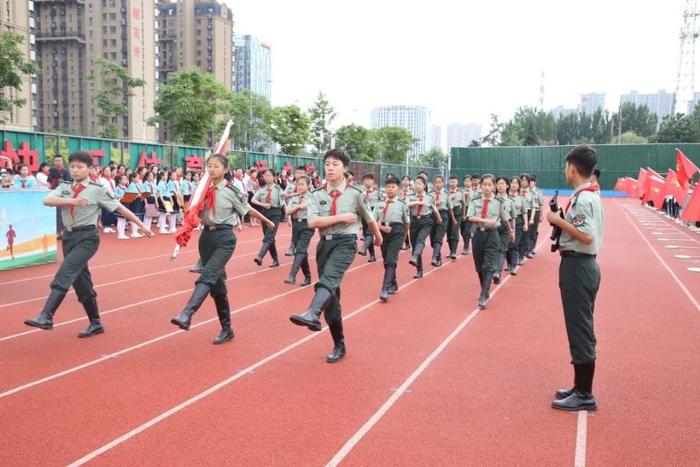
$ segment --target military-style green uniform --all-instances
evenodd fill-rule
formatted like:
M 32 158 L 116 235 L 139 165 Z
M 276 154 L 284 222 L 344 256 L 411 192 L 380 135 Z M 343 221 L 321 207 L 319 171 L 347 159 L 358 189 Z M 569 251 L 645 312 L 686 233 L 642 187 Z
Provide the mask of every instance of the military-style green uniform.
M 450 252 L 450 256 L 454 257 L 456 254 L 459 240 L 462 221 L 464 204 L 464 191 L 458 188 L 453 191 L 449 190 L 448 192 L 452 206 L 453 213 L 456 223 L 454 224 L 450 221 L 447 231 L 447 235 Z
M 521 265 L 526 255 L 530 250 L 530 234 L 531 226 L 529 225 L 529 221 L 532 210 L 533 199 L 533 195 L 528 188 L 528 190 L 522 190 L 520 195 L 523 200 L 522 207 L 525 217 L 525 221 L 527 224 L 527 231 L 523 230 L 519 247 L 519 263 Z
M 495 277 L 500 278 L 506 258 L 506 254 L 511 243 L 510 240 L 510 232 L 514 230 L 514 225 L 515 209 L 513 201 L 505 194 L 501 195 L 497 195 L 498 199 L 503 203 L 503 211 L 502 222 L 498 229 L 500 244 L 497 266 L 494 278 Z
M 390 233 L 382 232 L 383 241 L 381 247 L 382 256 L 384 261 L 385 272 L 383 281 L 382 290 L 388 292 L 394 288 L 398 289 L 396 282 L 396 270 L 398 258 L 405 232 L 405 227 L 410 223 L 410 219 L 407 204 L 396 195 L 392 198 L 386 198 L 375 206 L 373 216 L 380 225 L 392 227 Z
M 596 339 L 594 331 L 594 306 L 601 279 L 600 271 L 596 261 L 596 256 L 599 252 L 603 242 L 603 231 L 604 223 L 602 202 L 596 187 L 587 182 L 575 189 L 570 201 L 570 206 L 565 216 L 566 221 L 582 232 L 592 237 L 593 242 L 589 245 L 579 242 L 563 231 L 560 238 L 560 253 L 562 257 L 559 272 L 559 282 L 572 363 L 577 364 L 593 364 L 596 359 Z
M 363 244 L 358 254 L 364 255 L 369 250 L 371 261 L 375 257 L 375 253 L 372 234 L 369 230 L 367 223 L 363 220 L 362 224 L 363 240 Z M 374 186 L 371 191 L 366 189 L 363 192 L 363 199 L 370 212 L 374 211 L 375 206 L 380 202 L 383 197 L 381 191 Z
M 409 197 L 409 204 L 418 201 L 422 202 L 424 206 L 414 206 L 410 208 L 410 233 L 412 249 L 412 255 L 410 263 L 415 266 L 417 270 L 416 277 L 422 277 L 423 270 L 422 257 L 422 253 L 425 246 L 425 242 L 431 231 L 434 221 L 434 216 L 438 214 L 433 197 L 429 194 L 425 193 L 421 195 L 415 193 Z
M 314 231 L 308 225 L 308 208 L 303 208 L 291 215 L 290 219 L 292 223 L 292 242 L 295 259 L 292 265 L 290 276 L 287 282 L 293 284 L 299 268 L 301 268 L 305 278 L 305 285 L 308 285 L 311 277 L 311 273 L 308 258 L 308 247 Z M 296 193 L 287 199 L 287 205 L 290 209 L 302 204 L 308 205 L 309 199 L 312 193 L 308 192 L 304 194 Z
M 409 187 L 410 188 L 405 188 L 401 186 L 397 195 L 402 200 L 406 203 L 408 203 L 410 195 L 414 194 L 413 190 Z M 402 248 L 402 249 L 406 250 L 410 248 L 410 235 L 408 235 Z
M 270 204 L 270 207 L 261 209 L 261 213 L 267 218 L 274 223 L 274 227 L 270 228 L 264 223 L 262 224 L 263 236 L 263 243 L 256 259 L 257 264 L 261 264 L 265 255 L 269 252 L 273 260 L 273 266 L 278 265 L 278 255 L 275 238 L 282 215 L 282 209 L 285 203 L 283 196 L 283 191 L 279 185 L 273 184 L 262 187 L 254 194 L 253 198 L 257 203 L 264 204 Z
M 441 223 L 434 223 L 431 229 L 430 238 L 433 249 L 432 265 L 441 265 L 441 249 L 449 223 L 450 223 L 449 213 L 453 208 L 450 195 L 443 189 L 440 190 L 433 190 L 430 194 L 435 201 L 436 208 L 441 218 Z
M 533 207 L 535 210 L 534 224 L 530 230 L 530 251 L 534 251 L 538 242 L 539 228 L 542 210 L 544 203 L 544 197 L 542 191 L 538 188 L 530 189 L 533 193 Z
M 471 240 L 474 234 L 475 228 L 473 224 L 467 219 L 462 219 L 461 226 L 461 232 L 463 240 L 463 250 L 462 254 L 467 254 Z M 480 195 L 479 188 L 469 188 L 464 190 L 464 217 L 467 217 L 466 212 L 471 201 Z
M 525 254 L 528 255 L 535 249 L 536 244 L 534 243 L 539 219 L 539 208 L 538 195 L 536 191 L 528 188 L 524 195 L 525 201 L 525 205 L 527 208 L 527 218 L 529 223 L 534 210 L 534 225 L 528 225 L 528 230 L 525 236 Z
M 334 192 L 340 192 L 335 201 L 335 215 L 350 213 L 358 214 L 358 222 L 351 224 L 339 223 L 319 229 L 320 239 L 316 251 L 316 257 L 319 280 L 315 286 L 316 289 L 323 288 L 330 292 L 332 299 L 323 309 L 324 315 L 335 344 L 344 343 L 340 287 L 344 274 L 352 263 L 357 250 L 357 239 L 361 226 L 360 219 L 368 223 L 373 221 L 372 214 L 364 200 L 362 191 L 352 186 L 347 186 L 344 179 L 336 190 L 328 184 L 325 188 L 320 188 L 313 191 L 308 203 L 308 220 L 312 221 L 316 217 L 332 216 L 333 199 L 329 193 Z
M 509 244 L 507 255 L 510 273 L 514 274 L 519 261 L 519 251 L 523 234 L 523 230 L 524 222 L 523 218 L 524 198 L 519 194 L 509 194 L 509 199 L 511 200 L 513 208 L 513 216 L 515 220 L 515 240 Z

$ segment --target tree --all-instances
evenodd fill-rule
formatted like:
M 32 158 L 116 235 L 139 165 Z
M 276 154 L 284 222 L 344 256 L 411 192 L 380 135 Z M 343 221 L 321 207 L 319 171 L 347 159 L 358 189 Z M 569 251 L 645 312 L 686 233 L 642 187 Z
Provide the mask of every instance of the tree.
M 472 139 L 468 146 L 469 147 L 481 147 L 481 142 L 478 140 Z
M 335 134 L 336 142 L 336 146 L 346 150 L 353 160 L 370 162 L 376 161 L 379 155 L 379 150 L 376 136 L 376 132 L 355 124 L 351 124 L 340 127 Z
M 698 134 L 694 127 L 692 118 L 682 113 L 678 113 L 664 119 L 655 137 L 655 141 L 661 143 L 672 143 L 695 142 L 698 140 Z
M 280 149 L 283 154 L 296 155 L 302 150 L 309 136 L 310 121 L 307 115 L 296 105 L 290 105 L 285 107 L 276 107 L 272 109 L 269 127 L 269 134 L 273 141 L 280 145 Z
M 520 146 L 524 145 L 523 138 L 523 130 L 519 123 L 513 120 L 511 120 L 503 126 L 500 136 L 499 146 Z
M 134 96 L 130 89 L 146 85 L 144 80 L 131 77 L 127 68 L 99 57 L 93 62 L 98 68 L 97 72 L 100 82 L 95 99 L 95 104 L 98 110 L 98 124 L 100 128 L 99 137 L 114 139 L 124 135 L 120 127 L 115 122 L 117 118 L 128 116 L 127 102 L 129 97 Z M 86 79 L 93 81 L 97 80 L 96 75 L 92 74 Z
M 580 137 L 581 128 L 578 114 L 574 113 L 560 117 L 557 123 L 557 143 L 561 145 L 569 145 L 571 144 Z
M 381 156 L 382 161 L 386 163 L 397 164 L 402 164 L 406 162 L 406 156 L 408 152 L 412 148 L 416 141 L 407 129 L 399 127 L 384 127 L 374 131 Z
M 604 111 L 599 107 L 593 114 L 591 118 L 591 131 L 593 143 L 598 144 L 605 144 L 610 141 L 609 122 L 609 116 L 607 111 Z
M 551 144 L 555 141 L 556 135 L 556 122 L 552 113 L 545 112 L 541 109 L 529 107 L 521 107 L 516 112 L 512 120 L 515 125 L 510 128 L 511 131 L 519 130 L 519 138 L 524 145 L 536 145 Z
M 263 151 L 270 142 L 270 125 L 272 118 L 272 110 L 268 101 L 264 97 L 254 94 L 249 89 L 232 94 L 227 105 L 227 113 L 233 121 L 231 135 L 235 148 L 246 151 Z
M 499 144 L 501 137 L 501 133 L 504 128 L 504 124 L 500 122 L 496 114 L 491 114 L 489 119 L 491 119 L 489 132 L 481 139 L 481 143 L 490 146 L 496 146 Z
M 615 136 L 611 142 L 614 144 L 644 144 L 648 143 L 648 139 L 644 137 L 638 135 L 632 131 L 624 132 L 621 136 Z
M 431 167 L 438 167 L 442 168 L 446 166 L 448 158 L 446 154 L 438 147 L 434 147 L 428 152 L 420 155 L 417 159 L 418 164 L 422 166 Z
M 621 105 L 619 113 L 615 113 L 611 116 L 613 133 L 617 134 L 620 130 L 620 114 L 622 119 L 622 126 L 621 131 L 624 133 L 629 132 L 633 132 L 638 135 L 646 137 L 653 135 L 656 130 L 658 119 L 656 115 L 649 110 L 647 106 L 643 105 L 638 107 L 633 103 L 625 103 Z
M 331 128 L 332 122 L 336 117 L 336 113 L 323 93 L 319 93 L 314 105 L 309 109 L 308 113 L 311 121 L 310 136 L 309 142 L 314 146 L 316 154 L 320 154 L 330 147 L 331 141 L 333 134 Z
M 217 81 L 212 74 L 204 73 L 196 69 L 177 71 L 169 75 L 168 83 L 160 87 L 160 94 L 155 103 L 154 107 L 156 115 L 148 120 L 148 124 L 153 126 L 157 123 L 167 123 L 174 137 L 187 145 L 199 145 L 205 143 L 208 135 L 216 129 L 220 123 L 217 119 L 226 109 L 226 104 L 231 98 L 231 91 Z
M 33 75 L 39 72 L 38 66 L 34 63 L 26 60 L 26 52 L 20 49 L 19 45 L 23 43 L 24 40 L 22 35 L 11 31 L 4 31 L 0 36 L 0 124 L 6 123 L 5 112 L 12 112 L 14 107 L 20 108 L 26 104 L 26 100 L 12 95 L 19 93 L 22 89 L 22 75 Z M 7 93 L 8 89 L 14 90 L 16 93 Z

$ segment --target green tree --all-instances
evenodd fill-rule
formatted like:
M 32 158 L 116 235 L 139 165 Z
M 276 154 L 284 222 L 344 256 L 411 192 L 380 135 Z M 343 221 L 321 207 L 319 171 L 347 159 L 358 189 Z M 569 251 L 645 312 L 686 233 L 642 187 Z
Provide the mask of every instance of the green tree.
M 127 116 L 128 112 L 127 102 L 129 97 L 133 96 L 131 89 L 144 86 L 146 84 L 144 80 L 131 77 L 127 68 L 99 57 L 93 63 L 98 66 L 97 77 L 92 73 L 87 79 L 93 81 L 99 80 L 98 91 L 95 96 L 95 104 L 98 110 L 98 124 L 100 128 L 98 136 L 113 139 L 123 136 L 121 126 L 116 124 L 116 119 Z
M 340 127 L 335 134 L 336 142 L 336 146 L 346 150 L 353 160 L 369 162 L 376 161 L 378 157 L 379 150 L 375 131 L 367 129 L 359 125 L 351 124 Z
M 503 130 L 505 125 L 499 121 L 497 114 L 490 114 L 490 128 L 487 134 L 481 139 L 481 143 L 490 146 L 498 146 L 501 139 L 501 134 Z
M 406 163 L 406 156 L 408 152 L 412 148 L 416 141 L 412 136 L 410 132 L 404 128 L 398 127 L 384 127 L 374 131 L 381 156 L 381 160 L 386 163 L 397 164 L 401 164 Z
M 593 143 L 598 144 L 605 144 L 610 142 L 609 119 L 609 115 L 607 111 L 603 111 L 599 106 L 591 117 L 591 131 Z
M 681 113 L 679 113 L 664 119 L 655 137 L 655 141 L 661 143 L 673 143 L 694 142 L 698 141 L 698 134 L 693 124 L 693 120 L 691 117 Z
M 332 123 L 336 117 L 336 113 L 323 93 L 319 93 L 314 105 L 309 109 L 308 113 L 311 121 L 310 136 L 309 142 L 314 146 L 316 155 L 322 153 L 330 147 L 333 134 L 331 128 Z
M 611 142 L 614 144 L 644 144 L 648 143 L 648 139 L 644 137 L 638 135 L 632 131 L 628 131 L 619 136 L 616 135 Z
M 573 144 L 574 141 L 580 138 L 581 127 L 580 126 L 579 115 L 575 113 L 572 114 L 561 116 L 557 122 L 557 143 L 561 145 L 568 145 Z
M 38 66 L 34 63 L 26 60 L 26 52 L 20 49 L 20 45 L 24 40 L 22 35 L 11 31 L 4 31 L 0 36 L 0 124 L 6 123 L 5 112 L 11 112 L 15 107 L 20 108 L 26 104 L 26 100 L 12 96 L 22 91 L 22 75 L 33 75 L 39 72 Z M 7 92 L 14 89 L 15 93 Z
M 652 113 L 646 105 L 637 106 L 633 103 L 625 103 L 621 105 L 619 113 L 614 113 L 611 118 L 611 125 L 614 133 L 617 134 L 620 130 L 620 114 L 622 119 L 622 126 L 621 131 L 624 133 L 631 132 L 644 137 L 648 137 L 655 134 L 658 120 L 656 114 Z
M 500 139 L 499 146 L 520 146 L 524 145 L 523 136 L 523 129 L 518 122 L 512 120 L 507 123 L 503 125 L 503 128 L 500 135 Z
M 481 147 L 481 142 L 478 140 L 472 139 L 468 146 L 469 147 Z
M 231 91 L 217 81 L 212 74 L 204 73 L 197 69 L 177 71 L 169 75 L 167 84 L 161 86 L 159 95 L 154 106 L 156 115 L 148 120 L 148 124 L 153 126 L 157 123 L 166 123 L 176 140 L 188 145 L 200 145 L 206 143 L 208 135 L 220 126 L 221 116 L 226 109 L 226 105 L 231 99 L 232 95 Z
M 310 121 L 307 115 L 296 105 L 281 107 L 276 107 L 272 109 L 269 127 L 269 134 L 273 141 L 280 145 L 280 149 L 283 154 L 294 155 L 298 155 L 303 148 L 309 136 Z
M 262 151 L 270 142 L 270 124 L 272 120 L 272 109 L 266 98 L 252 93 L 249 89 L 232 94 L 227 105 L 227 113 L 233 121 L 231 135 L 235 149 L 247 151 Z
M 418 162 L 419 165 L 429 167 L 438 167 L 443 168 L 446 166 L 448 158 L 446 154 L 438 147 L 433 147 L 426 153 L 419 155 L 416 162 Z
M 552 144 L 556 138 L 556 122 L 552 113 L 545 112 L 541 109 L 530 107 L 521 107 L 516 112 L 512 120 L 517 126 L 512 128 L 512 130 L 520 129 L 519 135 L 523 145 L 535 145 Z

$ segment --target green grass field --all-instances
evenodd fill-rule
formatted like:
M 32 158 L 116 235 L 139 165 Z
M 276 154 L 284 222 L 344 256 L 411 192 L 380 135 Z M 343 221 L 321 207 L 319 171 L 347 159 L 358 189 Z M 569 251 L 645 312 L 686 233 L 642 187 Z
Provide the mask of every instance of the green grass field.
M 4 271 L 24 267 L 50 263 L 57 261 L 57 251 L 51 251 L 45 254 L 41 253 L 14 259 L 5 259 L 0 262 L 0 271 Z

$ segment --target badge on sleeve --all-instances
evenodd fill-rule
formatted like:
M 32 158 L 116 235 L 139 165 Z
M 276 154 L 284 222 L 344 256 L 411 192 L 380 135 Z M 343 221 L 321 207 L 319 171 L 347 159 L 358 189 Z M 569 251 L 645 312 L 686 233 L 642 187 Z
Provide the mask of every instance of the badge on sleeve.
M 579 227 L 583 225 L 585 221 L 585 216 L 581 214 L 577 215 L 573 218 L 572 223 L 574 226 Z
M 327 201 L 323 200 L 322 200 L 318 203 L 321 205 L 326 205 L 327 203 Z

